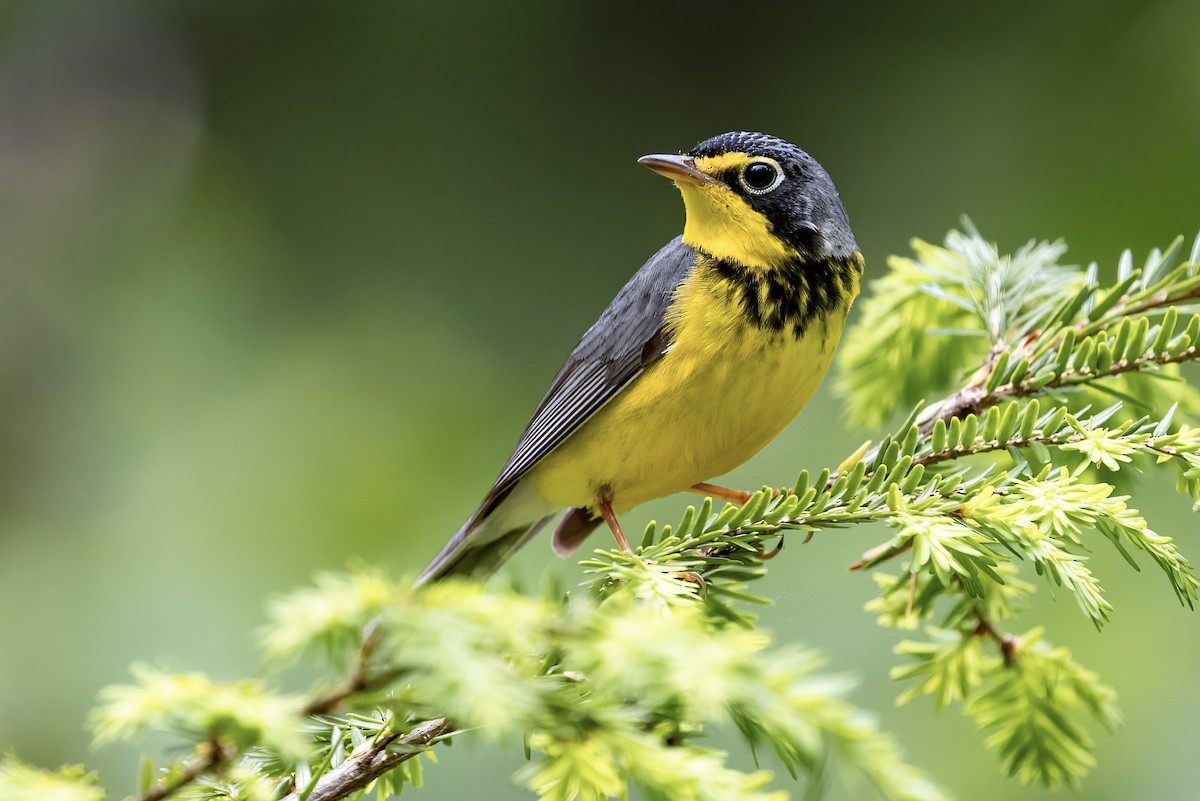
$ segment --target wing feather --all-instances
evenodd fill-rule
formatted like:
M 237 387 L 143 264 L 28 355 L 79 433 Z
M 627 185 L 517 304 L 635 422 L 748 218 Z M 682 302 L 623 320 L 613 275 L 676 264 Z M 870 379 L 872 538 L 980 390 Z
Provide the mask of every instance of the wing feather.
M 676 288 L 693 268 L 697 253 L 677 237 L 661 249 L 630 279 L 595 323 L 584 335 L 554 379 L 527 426 L 514 452 L 475 516 L 485 516 L 534 465 L 554 449 L 671 347 L 671 334 L 664 326 L 665 314 Z

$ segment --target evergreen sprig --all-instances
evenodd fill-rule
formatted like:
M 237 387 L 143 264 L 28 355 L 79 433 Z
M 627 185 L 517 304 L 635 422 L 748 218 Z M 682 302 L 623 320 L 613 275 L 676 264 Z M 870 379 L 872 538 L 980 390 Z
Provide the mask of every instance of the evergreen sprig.
M 705 594 L 714 613 L 748 626 L 753 618 L 732 608 L 725 599 L 763 603 L 743 590 L 744 584 L 766 572 L 761 557 L 765 541 L 792 529 L 813 532 L 854 523 L 882 521 L 898 529 L 895 537 L 855 566 L 868 568 L 911 550 L 910 571 L 932 573 L 945 586 L 954 578 L 970 596 L 982 596 L 981 578 L 1003 584 L 995 566 L 1017 556 L 1075 594 L 1083 610 L 1099 625 L 1111 609 L 1085 565 L 1084 530 L 1101 533 L 1137 568 L 1131 549 L 1146 552 L 1165 573 L 1177 597 L 1190 606 L 1196 601 L 1198 581 L 1189 562 L 1178 551 L 1170 538 L 1157 535 L 1110 485 L 1081 478 L 1082 471 L 1095 465 L 1116 471 L 1139 455 L 1156 462 L 1175 461 L 1188 489 L 1194 488 L 1200 429 L 1173 429 L 1142 419 L 1107 428 L 1104 424 L 1120 410 L 1120 404 L 1081 419 L 1060 406 L 1041 414 L 1039 402 L 1009 402 L 976 416 L 936 422 L 928 438 L 914 422 L 886 439 L 872 464 L 862 461 L 832 477 L 827 470 L 815 481 L 802 472 L 793 490 L 780 494 L 764 488 L 742 507 L 728 506 L 716 516 L 690 506 L 678 526 L 649 526 L 643 546 L 634 555 L 613 550 L 583 564 L 604 584 L 615 578 L 667 606 L 671 599 Z M 1013 463 L 1007 472 L 992 463 L 933 472 L 926 467 L 987 454 L 1007 456 Z M 709 588 L 700 578 L 721 578 Z
M 455 581 L 415 592 L 369 568 L 318 576 L 315 586 L 271 602 L 264 639 L 269 664 L 315 661 L 323 674 L 305 697 L 277 692 L 258 681 L 219 683 L 202 676 L 138 667 L 131 684 L 105 690 L 92 724 L 101 743 L 163 730 L 190 744 L 158 769 L 146 762 L 139 801 L 190 795 L 213 799 L 315 801 L 389 794 L 420 786 L 439 745 L 458 735 L 523 741 L 530 760 L 517 781 L 550 801 L 625 797 L 633 786 L 650 799 L 782 799 L 767 770 L 739 771 L 700 738 L 722 725 L 740 732 L 753 754 L 807 779 L 810 798 L 829 785 L 831 756 L 887 799 L 939 799 L 943 793 L 901 759 L 894 741 L 845 700 L 847 681 L 819 673 L 820 659 L 810 651 L 776 647 L 755 625 L 754 608 L 768 601 L 750 590 L 786 541 L 876 521 L 892 532 L 851 567 L 872 573 L 880 592 L 866 607 L 884 627 L 924 633 L 896 646 L 902 705 L 929 696 L 937 709 L 957 705 L 976 722 L 1006 770 L 1023 782 L 1077 785 L 1094 763 L 1092 729 L 1114 730 L 1121 722 L 1113 690 L 1035 627 L 1017 624 L 1038 585 L 1069 596 L 1097 629 L 1118 612 L 1087 560 L 1096 547 L 1114 547 L 1131 567 L 1153 561 L 1180 602 L 1194 607 L 1199 585 L 1192 566 L 1168 536 L 1157 533 L 1131 504 L 1129 471 L 1171 470 L 1178 489 L 1200 507 L 1200 430 L 1188 426 L 1200 394 L 1180 378 L 1179 365 L 1200 357 L 1200 238 L 1184 260 L 1181 240 L 1136 267 L 1125 253 L 1110 284 L 1097 269 L 1061 266 L 1061 244 L 1033 243 L 1006 257 L 969 227 L 939 247 L 916 241 L 914 259 L 894 259 L 842 348 L 840 387 L 853 419 L 876 426 L 908 409 L 908 418 L 875 446 L 865 445 L 838 467 L 801 473 L 790 489 L 763 488 L 741 506 L 690 505 L 675 525 L 650 524 L 635 552 L 598 550 L 585 561 L 588 592 L 568 594 L 553 586 L 542 598 Z M 9 756 L 0 765 L 0 801 L 54 798 L 99 801 L 95 779 L 77 768 L 39 772 Z
M 0 755 L 0 801 L 29 801 L 34 798 L 43 801 L 103 801 L 104 793 L 98 784 L 98 775 L 87 772 L 81 765 L 65 766 L 56 771 L 42 770 L 24 763 L 12 754 Z

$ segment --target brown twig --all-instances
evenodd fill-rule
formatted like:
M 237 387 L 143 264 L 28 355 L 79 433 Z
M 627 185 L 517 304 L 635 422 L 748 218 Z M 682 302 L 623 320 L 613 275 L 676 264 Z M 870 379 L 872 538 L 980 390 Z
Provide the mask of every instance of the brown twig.
M 378 624 L 378 617 L 369 622 L 364 629 L 357 657 L 355 670 L 342 686 L 312 700 L 302 709 L 302 714 L 307 717 L 328 714 L 339 707 L 350 696 L 382 687 L 400 676 L 400 671 L 392 670 L 381 671 L 373 675 L 369 673 L 368 664 L 379 643 Z
M 376 740 L 365 750 L 354 755 L 319 779 L 305 801 L 337 801 L 366 786 L 376 779 L 418 754 L 419 750 L 453 730 L 452 724 L 445 718 L 437 718 L 420 724 L 404 735 L 394 734 Z M 301 801 L 302 790 L 295 790 L 281 801 Z M 408 746 L 405 750 L 390 750 L 397 746 Z
M 1131 307 L 1126 306 L 1127 300 L 1123 299 L 1099 319 L 1094 321 L 1083 321 L 1075 326 L 1077 332 L 1087 335 L 1103 329 L 1112 320 L 1119 317 L 1130 317 L 1164 307 L 1200 299 L 1200 286 L 1175 295 L 1172 295 L 1163 290 L 1144 301 Z
M 993 405 L 1006 397 L 1017 398 L 1037 394 L 1046 389 L 1059 389 L 1069 387 L 1099 379 L 1117 376 L 1125 373 L 1137 371 L 1150 364 L 1160 365 L 1177 364 L 1197 359 L 1200 355 L 1200 350 L 1194 345 L 1176 354 L 1161 353 L 1113 363 L 1107 370 L 1095 371 L 1089 369 L 1065 371 L 1053 380 L 1041 387 L 1033 388 L 1025 384 L 1006 384 L 998 387 L 990 394 L 996 398 L 988 405 Z
M 344 684 L 312 700 L 302 709 L 302 714 L 307 717 L 329 714 L 335 710 L 348 698 L 357 694 L 378 689 L 386 685 L 401 675 L 401 671 L 387 670 L 369 676 L 360 665 Z
M 976 607 L 974 613 L 978 622 L 973 632 L 974 636 L 985 636 L 991 638 L 998 644 L 1006 666 L 1011 667 L 1016 663 L 1020 646 L 1020 637 L 997 630 L 980 608 Z
M 1014 399 L 1041 394 L 1048 390 L 1062 389 L 1103 378 L 1113 377 L 1139 370 L 1151 364 L 1159 365 L 1176 364 L 1200 358 L 1200 348 L 1192 346 L 1177 354 L 1160 353 L 1114 363 L 1108 369 L 1101 371 L 1086 369 L 1065 371 L 1048 383 L 1038 387 L 1032 387 L 1022 381 L 1001 385 L 988 392 L 986 388 L 986 381 L 998 355 L 995 347 L 967 386 L 958 390 L 937 403 L 930 405 L 917 422 L 921 436 L 928 436 L 939 419 L 945 422 L 973 414 L 978 415 L 1005 399 Z M 1112 312 L 1095 322 L 1109 323 L 1117 317 L 1126 317 L 1164 306 L 1200 298 L 1200 287 L 1175 296 L 1157 297 L 1117 314 Z M 881 448 L 877 445 L 866 452 L 861 460 L 870 463 L 878 457 Z M 1104 329 L 1094 324 L 1076 329 L 1089 335 Z M 836 473 L 831 475 L 827 487 L 838 477 Z
M 219 772 L 228 762 L 235 752 L 232 748 L 221 743 L 215 736 L 198 747 L 198 758 L 194 761 L 181 773 L 153 785 L 141 795 L 136 797 L 136 801 L 162 801 L 174 795 L 188 785 L 205 775 Z

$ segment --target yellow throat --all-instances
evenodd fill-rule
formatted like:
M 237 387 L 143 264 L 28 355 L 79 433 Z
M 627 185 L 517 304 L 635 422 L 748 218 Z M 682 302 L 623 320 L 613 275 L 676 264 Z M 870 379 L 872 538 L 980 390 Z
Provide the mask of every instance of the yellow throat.
M 798 258 L 799 254 L 774 235 L 772 225 L 763 214 L 753 209 L 732 190 L 720 183 L 701 184 L 676 181 L 684 201 L 686 217 L 683 242 L 718 259 L 730 260 L 751 267 L 767 269 L 787 260 Z M 728 153 L 717 156 L 697 158 L 693 161 L 697 169 L 708 175 L 717 175 L 726 171 L 740 169 L 752 159 L 744 153 Z

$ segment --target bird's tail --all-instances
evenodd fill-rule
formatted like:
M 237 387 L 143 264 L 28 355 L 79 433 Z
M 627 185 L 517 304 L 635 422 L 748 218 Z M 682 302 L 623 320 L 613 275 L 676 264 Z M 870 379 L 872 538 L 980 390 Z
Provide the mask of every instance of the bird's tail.
M 453 576 L 485 577 L 493 573 L 526 542 L 538 532 L 560 509 L 544 500 L 534 489 L 520 481 L 505 498 L 492 508 L 483 507 L 470 518 L 425 569 L 417 581 L 418 586 Z

